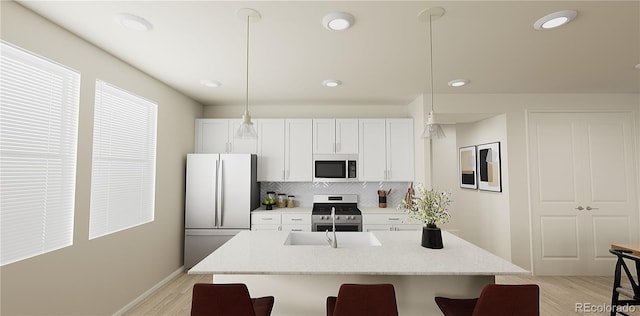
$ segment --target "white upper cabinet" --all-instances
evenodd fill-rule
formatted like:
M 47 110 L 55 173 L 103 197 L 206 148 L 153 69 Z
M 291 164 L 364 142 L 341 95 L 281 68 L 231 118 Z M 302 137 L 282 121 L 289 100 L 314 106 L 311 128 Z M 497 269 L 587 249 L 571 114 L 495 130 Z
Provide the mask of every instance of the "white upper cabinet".
M 242 139 L 235 137 L 235 132 L 242 121 L 239 119 L 196 119 L 195 148 L 195 153 L 248 153 L 257 154 L 257 139 Z
M 358 177 L 359 181 L 384 181 L 386 174 L 386 148 L 385 119 L 364 119 L 359 121 L 359 136 L 360 144 L 358 166 Z
M 387 168 L 386 181 L 414 181 L 414 131 L 412 119 L 386 119 L 386 156 Z
M 281 119 L 261 119 L 258 125 L 258 149 L 259 153 L 258 162 L 258 181 L 284 181 L 285 148 L 284 144 L 285 134 L 285 120 Z
M 258 134 L 258 139 L 246 140 L 235 137 L 235 133 L 241 121 L 237 119 L 196 119 L 195 153 L 250 153 L 258 155 L 258 180 L 274 182 L 311 182 L 313 178 L 313 154 L 358 154 L 358 181 L 387 181 L 408 182 L 414 180 L 414 154 L 413 119 L 259 119 L 254 121 Z
M 312 179 L 312 123 L 310 119 L 260 119 L 258 126 L 258 139 L 259 143 L 258 148 L 259 156 L 258 181 L 289 181 L 310 182 Z
M 313 154 L 358 154 L 358 119 L 313 119 Z
M 309 119 L 287 119 L 285 123 L 285 181 L 308 182 L 312 181 L 312 144 L 310 140 L 312 139 L 312 121 Z
M 413 119 L 361 119 L 359 125 L 359 181 L 414 181 Z

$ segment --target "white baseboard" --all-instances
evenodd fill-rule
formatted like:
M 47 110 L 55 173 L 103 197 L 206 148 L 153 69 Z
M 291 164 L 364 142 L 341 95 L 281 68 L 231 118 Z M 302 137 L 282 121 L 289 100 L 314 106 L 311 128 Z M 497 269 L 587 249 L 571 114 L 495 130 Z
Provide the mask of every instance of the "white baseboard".
M 122 315 L 149 296 L 154 292 L 184 272 L 184 266 L 182 266 L 155 285 L 146 291 L 141 295 L 135 299 L 113 314 L 113 316 L 120 316 Z

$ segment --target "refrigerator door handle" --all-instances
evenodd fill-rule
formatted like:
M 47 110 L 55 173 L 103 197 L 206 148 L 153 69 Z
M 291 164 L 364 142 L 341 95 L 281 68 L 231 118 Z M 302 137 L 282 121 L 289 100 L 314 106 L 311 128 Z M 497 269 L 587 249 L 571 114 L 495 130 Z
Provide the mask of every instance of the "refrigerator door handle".
M 217 180 L 214 184 L 214 189 L 213 196 L 214 194 L 213 217 L 213 228 L 218 227 L 217 217 L 218 209 L 218 191 L 219 185 Z M 219 173 L 219 162 L 217 159 L 215 162 L 214 179 L 218 179 Z
M 223 221 L 222 223 L 223 218 L 222 216 L 224 204 L 223 197 L 223 188 L 224 188 L 223 184 L 224 170 L 222 157 L 220 157 L 218 169 L 218 178 L 217 195 L 216 202 L 217 200 L 216 213 L 216 227 L 223 227 Z

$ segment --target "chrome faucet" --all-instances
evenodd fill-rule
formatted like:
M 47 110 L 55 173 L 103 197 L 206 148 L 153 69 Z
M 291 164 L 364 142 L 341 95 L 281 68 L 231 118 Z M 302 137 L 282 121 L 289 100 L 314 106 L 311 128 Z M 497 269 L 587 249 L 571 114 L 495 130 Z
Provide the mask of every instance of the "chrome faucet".
M 329 232 L 327 229 L 325 232 L 327 239 L 327 241 L 332 248 L 337 248 L 337 243 L 335 225 L 335 207 L 332 207 L 331 209 L 332 225 L 332 230 L 333 238 L 329 237 Z

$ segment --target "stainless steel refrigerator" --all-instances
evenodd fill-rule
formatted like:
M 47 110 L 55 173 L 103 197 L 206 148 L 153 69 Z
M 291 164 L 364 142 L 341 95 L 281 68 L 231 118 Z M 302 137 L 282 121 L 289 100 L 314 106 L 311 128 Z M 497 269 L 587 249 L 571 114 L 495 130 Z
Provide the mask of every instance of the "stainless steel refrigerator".
M 250 212 L 259 206 L 259 184 L 257 180 L 257 156 L 250 154 L 187 154 L 186 178 L 184 267 L 188 270 L 242 230 L 250 230 Z

